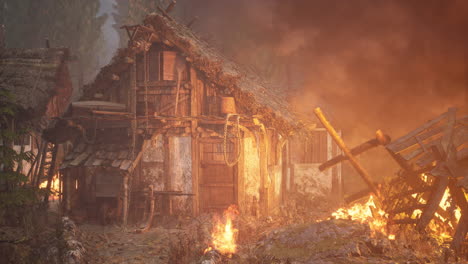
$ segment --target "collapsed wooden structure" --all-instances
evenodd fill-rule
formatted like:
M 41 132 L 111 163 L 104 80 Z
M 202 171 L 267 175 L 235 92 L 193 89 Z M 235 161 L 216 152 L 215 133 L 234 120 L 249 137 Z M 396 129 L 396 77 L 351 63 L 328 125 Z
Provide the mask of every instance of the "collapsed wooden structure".
M 322 164 L 320 169 L 326 169 L 341 161 L 349 159 L 369 186 L 369 190 L 361 193 L 354 198 L 361 197 L 371 192 L 378 198 L 380 207 L 388 214 L 388 225 L 414 225 L 419 232 L 425 232 L 428 226 L 451 237 L 451 247 L 458 255 L 467 249 L 468 211 L 468 117 L 456 118 L 456 109 L 451 107 L 449 111 L 430 121 L 402 137 L 390 142 L 388 136 L 383 136 L 380 145 L 375 140 L 371 140 L 351 150 L 347 149 L 343 141 L 341 146 L 346 154 L 334 158 Z M 369 149 L 383 144 L 391 157 L 400 165 L 401 169 L 395 178 L 381 188 L 377 188 L 373 181 L 365 170 L 358 164 L 353 155 L 357 155 Z M 316 113 L 321 121 L 327 124 L 326 120 L 317 108 Z M 327 129 L 333 134 L 333 127 L 328 123 Z M 335 136 L 336 140 L 342 140 Z
M 468 117 L 456 119 L 456 109 L 451 108 L 448 112 L 429 122 L 387 145 L 386 148 L 402 168 L 397 177 L 389 186 L 389 194 L 383 202 L 384 208 L 389 214 L 389 224 L 415 224 L 417 231 L 424 231 L 431 221 L 435 221 L 446 228 L 445 232 L 452 235 L 451 247 L 460 254 L 464 242 L 466 248 L 466 237 L 468 230 L 468 205 L 467 201 L 468 181 Z M 454 215 L 457 208 L 462 215 Z
M 241 67 L 219 53 L 197 37 L 187 26 L 178 23 L 164 11 L 147 15 L 143 24 L 121 27 L 129 33 L 129 47 L 118 51 L 112 62 L 101 70 L 93 83 L 85 87 L 83 99 L 73 103 L 70 115 L 62 119 L 55 134 L 78 135 L 64 140 L 73 141 L 74 147 L 60 167 L 64 180 L 65 209 L 72 214 L 82 214 L 90 218 L 103 214 L 99 208 L 114 208 L 124 224 L 129 220 L 141 221 L 144 217 L 152 217 L 153 211 L 191 215 L 225 209 L 232 204 L 237 204 L 242 212 L 257 215 L 278 212 L 287 193 L 299 184 L 303 188 L 320 188 L 319 183 L 304 185 L 297 179 L 314 178 L 309 172 L 318 173 L 317 167 L 295 166 L 294 157 L 300 156 L 300 150 L 293 154 L 296 145 L 302 147 L 306 140 L 300 139 L 299 132 L 316 138 L 321 147 L 314 146 L 314 157 L 331 157 L 332 145 L 323 128 L 317 131 L 313 122 L 291 111 L 284 98 L 277 94 L 256 74 Z M 332 184 L 332 173 L 323 176 L 329 189 Z M 335 185 L 341 185 L 335 170 Z M 290 140 L 294 134 L 296 138 L 295 145 Z M 309 158 L 317 163 L 317 158 Z

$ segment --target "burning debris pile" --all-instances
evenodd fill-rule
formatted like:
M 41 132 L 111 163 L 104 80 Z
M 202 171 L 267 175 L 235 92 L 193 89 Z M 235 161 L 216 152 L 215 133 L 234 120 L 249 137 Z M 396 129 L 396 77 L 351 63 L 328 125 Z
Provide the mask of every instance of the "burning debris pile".
M 468 169 L 468 117 L 456 119 L 456 109 L 452 108 L 447 112 L 393 142 L 379 130 L 377 134 L 377 141 L 380 137 L 388 140 L 382 143 L 392 158 L 400 165 L 401 169 L 397 176 L 377 186 L 366 171 L 356 160 L 355 156 L 379 144 L 369 144 L 372 140 L 352 149 L 348 149 L 342 140 L 320 110 L 316 108 L 315 113 L 345 154 L 334 158 L 321 165 L 321 169 L 325 169 L 344 160 L 349 160 L 354 167 L 370 188 L 367 192 L 361 193 L 361 197 L 373 193 L 376 198 L 370 197 L 368 202 L 363 205 L 356 205 L 347 209 L 340 209 L 332 215 L 338 218 L 356 220 L 362 223 L 368 223 L 372 230 L 387 235 L 389 239 L 395 239 L 406 230 L 416 229 L 420 234 L 432 236 L 438 239 L 442 243 L 447 243 L 457 256 L 465 256 L 467 249 L 468 213 L 467 191 L 468 187 L 468 177 L 466 173 Z

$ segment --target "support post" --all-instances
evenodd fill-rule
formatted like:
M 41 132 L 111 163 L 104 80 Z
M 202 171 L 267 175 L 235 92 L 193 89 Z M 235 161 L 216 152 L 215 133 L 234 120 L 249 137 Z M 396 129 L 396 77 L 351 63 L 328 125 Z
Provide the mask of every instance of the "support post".
M 315 108 L 314 112 L 318 118 L 327 130 L 333 139 L 340 148 L 348 158 L 352 166 L 354 167 L 361 177 L 370 188 L 375 196 L 380 199 L 380 192 L 374 184 L 369 175 L 367 171 L 359 164 L 357 160 L 346 145 L 334 128 L 326 118 L 320 108 Z
M 123 177 L 122 178 L 122 203 L 122 225 L 125 227 L 127 225 L 128 217 L 128 210 L 129 204 L 128 206 L 129 191 L 128 184 L 129 180 L 129 176 L 128 173 L 124 173 Z
M 268 193 L 270 182 L 269 184 L 268 169 L 268 155 L 267 157 L 268 137 L 266 131 L 262 123 L 262 132 L 260 138 L 260 143 L 258 147 L 260 148 L 260 153 L 259 157 L 260 161 L 260 203 L 260 213 L 263 217 L 268 215 L 269 201 L 268 202 L 269 195 L 269 191 Z
M 198 120 L 191 120 L 191 134 L 192 138 L 191 142 L 192 160 L 192 192 L 195 194 L 192 198 L 193 203 L 192 208 L 193 215 L 196 216 L 199 214 L 199 172 L 200 154 L 198 134 L 197 130 L 198 126 Z M 199 99 L 199 95 L 201 92 L 202 87 L 199 86 L 198 81 L 198 76 L 196 71 L 190 65 L 190 80 L 192 88 L 190 91 L 190 116 L 195 117 L 199 116 L 201 111 L 199 108 L 200 104 Z

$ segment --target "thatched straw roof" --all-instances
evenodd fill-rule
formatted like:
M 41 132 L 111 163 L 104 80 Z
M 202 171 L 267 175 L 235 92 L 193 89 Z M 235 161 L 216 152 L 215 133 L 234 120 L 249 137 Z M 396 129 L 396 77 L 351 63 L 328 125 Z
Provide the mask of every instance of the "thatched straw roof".
M 63 64 L 67 59 L 69 55 L 68 49 L 62 48 L 41 48 L 37 49 L 9 49 L 3 50 L 0 54 L 0 89 L 6 89 L 12 93 L 17 104 L 30 115 L 30 118 L 35 118 L 43 116 L 47 110 L 47 106 L 52 97 L 56 94 L 57 82 Z
M 192 60 L 192 64 L 206 75 L 209 80 L 220 87 L 224 87 L 232 91 L 236 98 L 237 103 L 249 110 L 253 114 L 262 115 L 264 120 L 279 128 L 283 129 L 287 128 L 292 129 L 300 126 L 299 122 L 300 118 L 289 110 L 291 109 L 286 102 L 284 97 L 277 95 L 278 91 L 272 87 L 268 87 L 259 75 L 240 66 L 223 55 L 197 36 L 191 29 L 184 25 L 157 13 L 152 13 L 145 18 L 144 24 L 153 28 L 160 37 L 168 40 L 184 52 Z
M 311 124 L 310 120 L 306 121 L 304 117 L 292 112 L 285 98 L 279 95 L 276 89 L 267 85 L 257 74 L 242 67 L 224 56 L 198 37 L 190 28 L 158 13 L 153 13 L 148 15 L 144 21 L 145 30 L 140 30 L 135 34 L 134 43 L 144 44 L 152 35 L 164 41 L 170 42 L 189 58 L 193 66 L 205 75 L 208 81 L 221 88 L 229 91 L 235 96 L 237 105 L 246 110 L 249 114 L 262 116 L 262 120 L 268 125 L 276 128 L 285 133 L 304 127 L 306 123 Z M 109 65 L 103 68 L 96 78 L 94 83 L 85 88 L 85 98 L 91 98 L 95 92 L 103 92 L 112 87 L 111 76 L 123 72 L 128 65 L 125 60 L 129 54 L 140 49 L 142 45 L 138 47 L 120 50 Z

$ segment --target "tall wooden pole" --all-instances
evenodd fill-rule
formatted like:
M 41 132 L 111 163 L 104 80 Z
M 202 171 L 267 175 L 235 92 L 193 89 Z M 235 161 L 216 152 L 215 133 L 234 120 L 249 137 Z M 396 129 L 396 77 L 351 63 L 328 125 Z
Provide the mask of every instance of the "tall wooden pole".
M 334 128 L 326 118 L 320 108 L 315 108 L 314 112 L 318 118 L 327 130 L 337 144 L 348 158 L 352 166 L 354 167 L 361 177 L 370 188 L 373 194 L 378 198 L 380 198 L 380 192 L 371 179 L 367 171 L 360 165 L 355 157 Z

